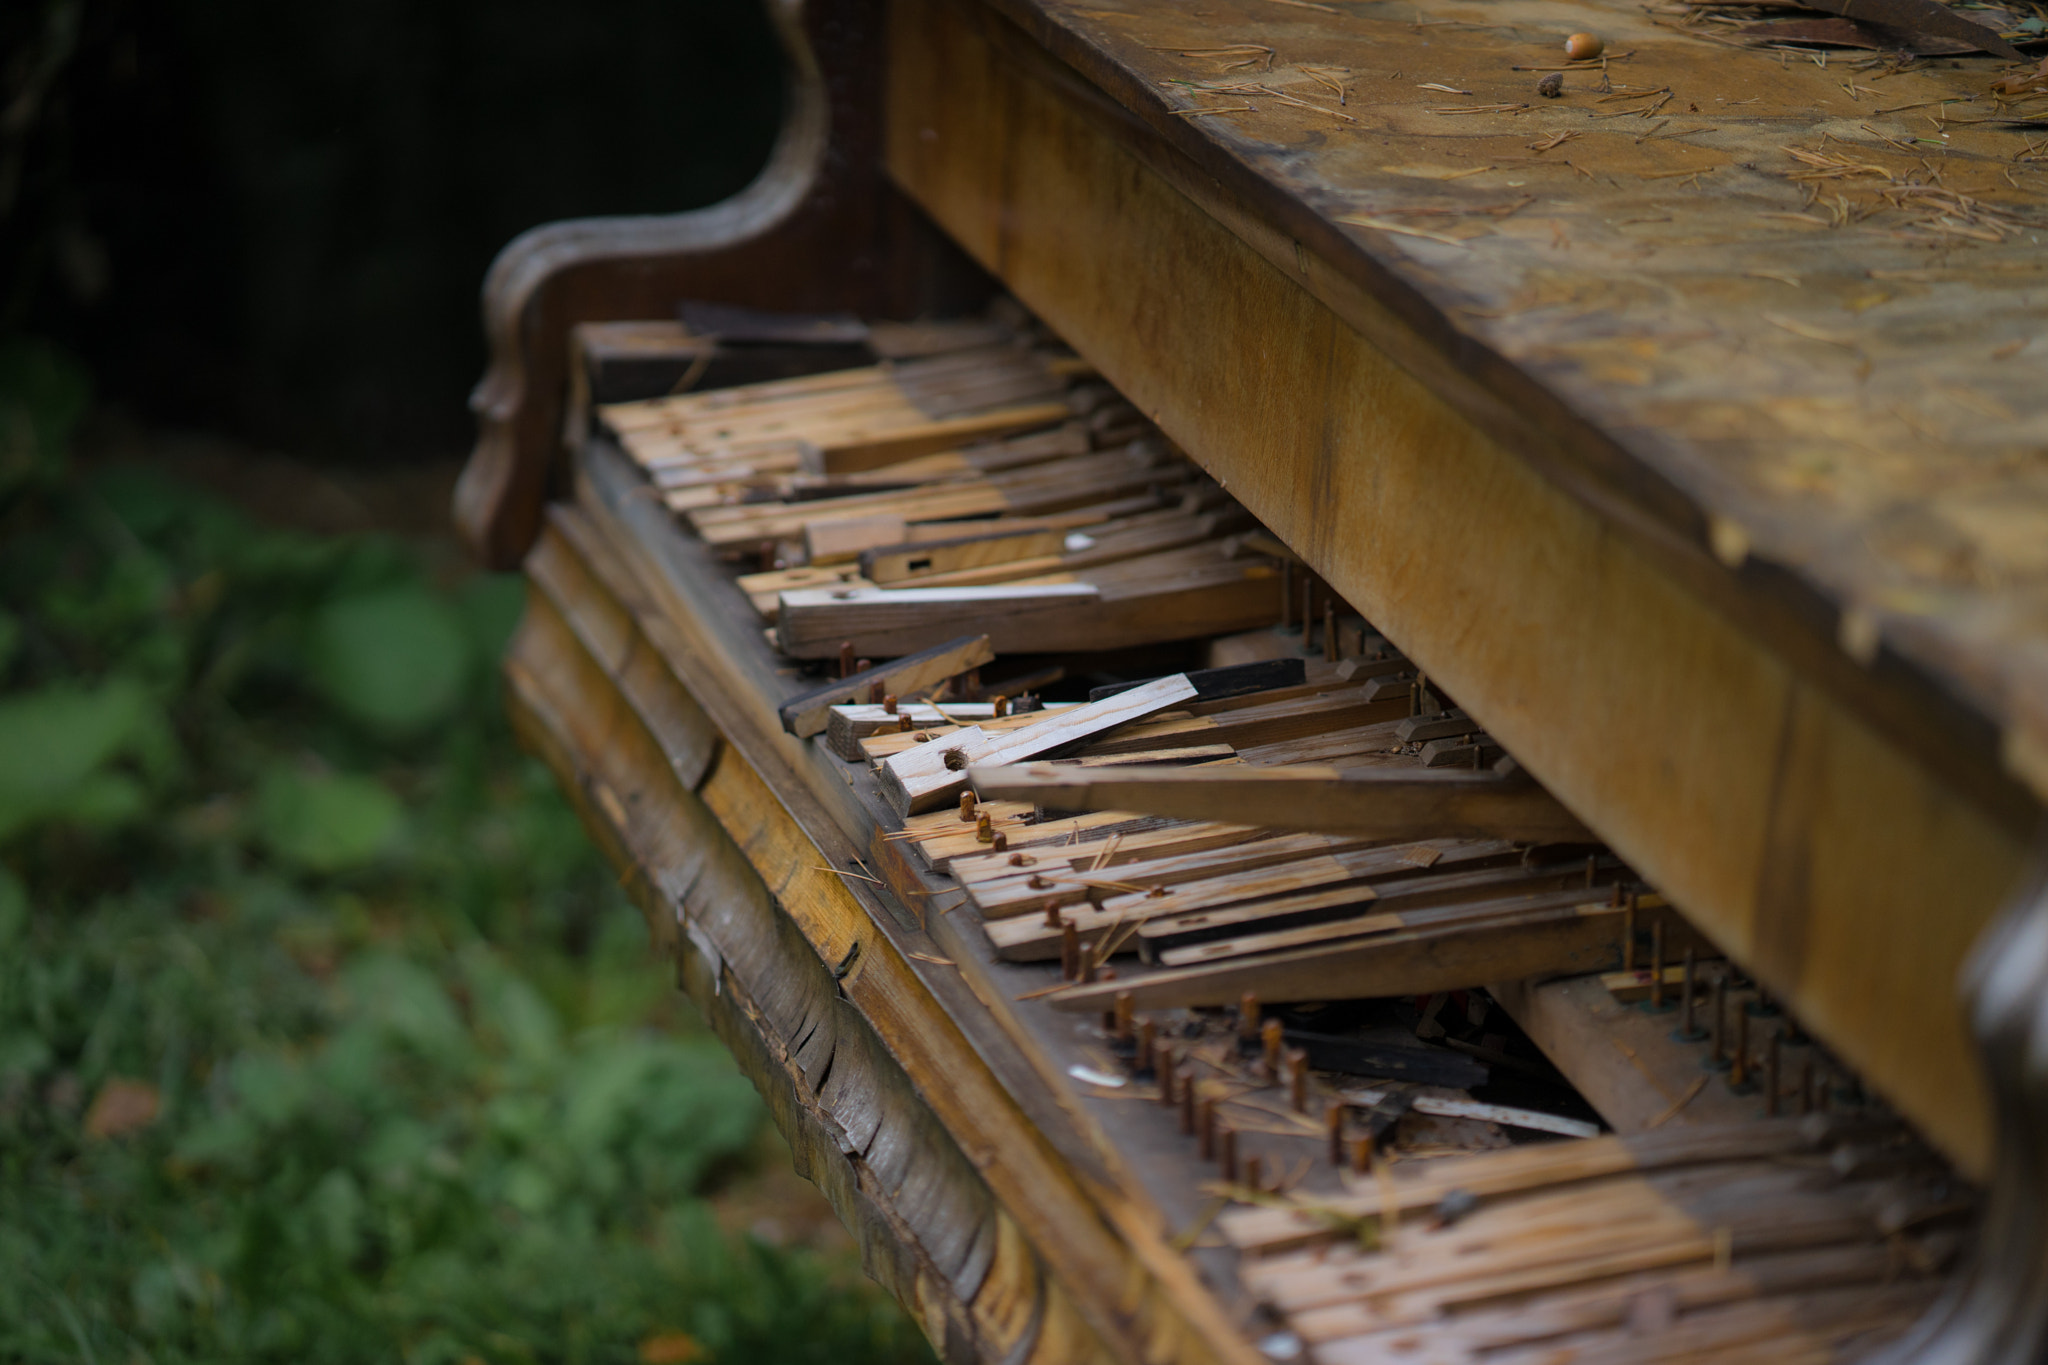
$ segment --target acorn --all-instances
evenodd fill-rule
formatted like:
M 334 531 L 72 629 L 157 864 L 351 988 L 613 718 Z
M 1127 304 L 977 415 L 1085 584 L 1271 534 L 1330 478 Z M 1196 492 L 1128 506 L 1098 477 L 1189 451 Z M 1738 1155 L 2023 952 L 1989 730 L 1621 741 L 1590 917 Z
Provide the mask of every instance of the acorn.
M 1597 58 L 1604 50 L 1604 39 L 1594 34 L 1581 32 L 1570 35 L 1565 42 L 1565 52 L 1568 60 L 1583 61 Z

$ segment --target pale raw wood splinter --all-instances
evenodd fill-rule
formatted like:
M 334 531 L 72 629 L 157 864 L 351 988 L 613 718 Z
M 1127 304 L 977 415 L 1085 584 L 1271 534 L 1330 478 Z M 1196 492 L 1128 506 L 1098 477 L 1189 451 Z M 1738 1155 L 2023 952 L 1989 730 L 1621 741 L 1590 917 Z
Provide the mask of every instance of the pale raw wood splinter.
M 833 706 L 865 699 L 878 684 L 885 695 L 909 696 L 928 689 L 949 678 L 993 662 L 995 656 L 987 635 L 965 635 L 941 645 L 896 659 L 889 664 L 827 684 L 783 703 L 777 713 L 786 731 L 803 738 L 827 729 Z
M 1184 675 L 1175 675 L 1099 702 L 1089 703 L 1005 733 L 991 734 L 975 726 L 963 727 L 938 740 L 896 754 L 879 766 L 881 793 L 903 817 L 954 800 L 967 786 L 967 768 L 976 761 L 1005 762 L 1050 754 L 1124 724 L 1189 700 L 1197 691 Z
M 1228 819 L 1255 810 L 1261 822 L 1272 827 L 1363 835 L 1378 839 L 1403 840 L 1433 837 L 1497 838 L 1534 843 L 1595 842 L 1594 836 L 1547 791 L 1528 779 L 1442 769 L 1301 767 L 1172 769 L 1155 767 L 1120 771 L 1075 770 L 1038 764 L 1004 768 L 976 765 L 969 778 L 984 798 L 1030 801 L 1046 809 L 1069 811 L 1120 809 L 1191 819 Z
M 1534 911 L 1511 922 L 1494 921 L 1477 928 L 1459 925 L 1387 934 L 1205 966 L 1176 968 L 1103 985 L 1080 986 L 1049 997 L 1056 1009 L 1095 1012 L 1107 1008 L 1118 991 L 1128 991 L 1139 1010 L 1229 1005 L 1248 992 L 1269 1003 L 1418 995 L 1480 986 L 1487 982 L 1611 970 L 1618 964 L 1620 930 L 1625 910 L 1602 904 L 1585 904 L 1562 909 Z

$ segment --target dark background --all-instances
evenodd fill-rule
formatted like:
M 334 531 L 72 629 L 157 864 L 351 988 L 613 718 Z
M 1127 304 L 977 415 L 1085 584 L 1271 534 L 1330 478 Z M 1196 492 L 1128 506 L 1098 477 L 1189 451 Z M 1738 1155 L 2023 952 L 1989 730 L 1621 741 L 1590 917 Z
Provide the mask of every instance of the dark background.
M 229 0 L 15 0 L 0 12 L 0 333 L 50 338 L 85 362 L 102 407 L 147 426 L 198 429 L 323 463 L 361 467 L 452 457 L 470 443 L 466 395 L 483 368 L 477 292 L 493 254 L 522 229 L 564 217 L 673 211 L 721 200 L 748 183 L 767 157 L 782 103 L 779 51 L 760 5 L 738 0 L 361 0 L 317 6 Z

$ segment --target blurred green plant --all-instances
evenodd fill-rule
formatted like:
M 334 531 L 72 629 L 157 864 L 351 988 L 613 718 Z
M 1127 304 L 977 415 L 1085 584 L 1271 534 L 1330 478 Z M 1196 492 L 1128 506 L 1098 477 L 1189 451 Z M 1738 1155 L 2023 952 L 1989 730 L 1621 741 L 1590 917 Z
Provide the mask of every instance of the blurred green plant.
M 0 1360 L 27 1361 L 537 1362 L 930 1359 L 907 1319 L 840 1261 L 721 1235 L 700 1193 L 750 1149 L 762 1105 L 646 958 L 642 930 L 542 770 L 512 747 L 490 665 L 519 609 L 516 580 L 434 576 L 422 552 L 384 539 L 315 539 L 253 524 L 218 502 L 139 470 L 71 472 L 63 458 L 87 388 L 59 355 L 21 346 L 0 352 Z

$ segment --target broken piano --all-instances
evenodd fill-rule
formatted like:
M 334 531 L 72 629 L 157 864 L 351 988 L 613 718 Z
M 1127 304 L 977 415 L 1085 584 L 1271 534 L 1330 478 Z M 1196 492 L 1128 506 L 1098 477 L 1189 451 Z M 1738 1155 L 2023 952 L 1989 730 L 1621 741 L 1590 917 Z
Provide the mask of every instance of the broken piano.
M 2038 607 L 2048 529 L 2037 463 L 2048 385 L 1984 280 L 2039 280 L 2002 228 L 1951 261 L 1868 235 L 1825 248 L 1916 300 L 1899 322 L 1872 306 L 1854 342 L 1750 299 L 1799 203 L 1747 219 L 1761 246 L 1738 262 L 1692 246 L 1665 283 L 1718 269 L 1751 282 L 1692 304 L 1741 359 L 1667 373 L 1651 347 L 1614 348 L 1633 300 L 1592 287 L 1614 259 L 1569 244 L 1643 204 L 1612 175 L 1558 202 L 1556 240 L 1472 236 L 1385 199 L 1365 232 L 1335 225 L 1328 109 L 1382 128 L 1372 159 L 1442 197 L 1442 133 L 1346 93 L 1368 38 L 1404 71 L 1493 80 L 1522 54 L 1523 31 L 1283 0 L 1079 8 L 1047 0 L 790 6 L 791 112 L 775 162 L 739 201 L 699 214 L 545 228 L 507 249 L 486 292 L 494 353 L 457 514 L 479 552 L 531 581 L 506 668 L 513 716 L 617 864 L 679 980 L 762 1091 L 797 1157 L 945 1359 L 1405 1363 L 2038 1361 L 2048 1320 L 2048 1250 L 2042 1243 L 2048 905 L 2035 838 L 2048 764 Z M 1771 91 L 1825 72 L 1716 48 L 1635 12 L 1550 1 L 1515 24 L 1627 35 L 1604 75 Z M 1982 306 L 1980 338 L 2020 379 L 1959 377 L 1936 313 Z M 1931 560 L 1905 500 L 1926 495 L 1983 572 Z M 1994 62 L 1890 73 L 1937 101 Z M 1242 126 L 1172 105 L 1223 86 L 1248 107 Z M 1887 381 L 1883 440 L 1857 414 Z M 1972 457 L 1968 498 L 1938 489 Z

